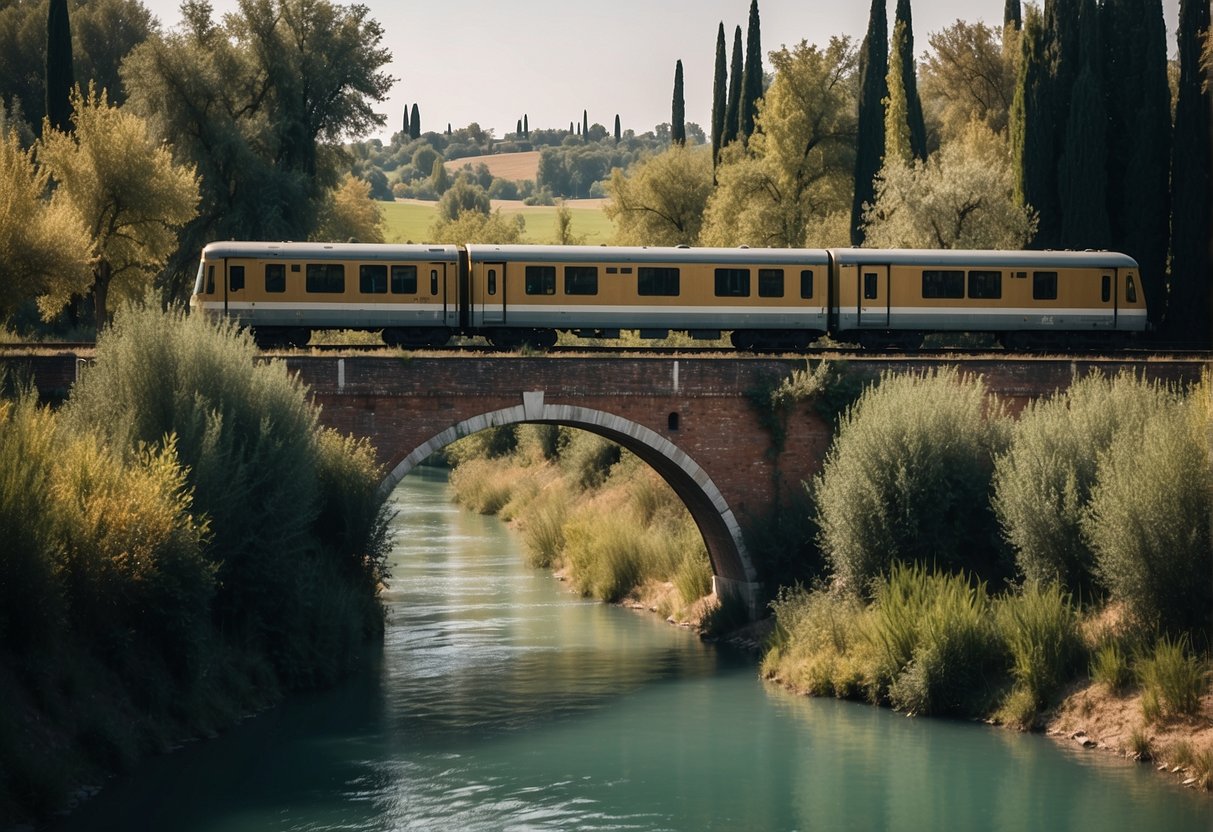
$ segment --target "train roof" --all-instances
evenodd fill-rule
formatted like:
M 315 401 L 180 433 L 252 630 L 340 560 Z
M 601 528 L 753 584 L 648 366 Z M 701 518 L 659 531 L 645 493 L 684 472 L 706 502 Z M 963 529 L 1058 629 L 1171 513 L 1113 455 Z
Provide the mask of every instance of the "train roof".
M 431 260 L 456 261 L 458 254 L 458 247 L 451 245 L 285 242 L 222 241 L 209 243 L 203 250 L 203 257 L 222 258 L 232 257 L 245 258 L 275 258 L 302 259 L 306 258 L 323 259 L 335 258 L 365 260 Z
M 726 248 L 692 247 L 624 247 L 536 245 L 486 245 L 470 244 L 466 246 L 470 259 L 477 262 L 491 261 L 512 262 L 516 261 L 573 263 L 578 262 L 652 263 L 657 264 L 722 263 L 787 265 L 810 264 L 828 264 L 828 253 L 823 249 Z
M 1067 251 L 961 250 L 884 249 L 844 248 L 829 250 L 839 264 L 974 266 L 984 265 L 1006 267 L 1040 268 L 1052 265 L 1059 267 L 1082 267 L 1136 269 L 1138 265 L 1134 259 L 1124 254 L 1110 251 Z

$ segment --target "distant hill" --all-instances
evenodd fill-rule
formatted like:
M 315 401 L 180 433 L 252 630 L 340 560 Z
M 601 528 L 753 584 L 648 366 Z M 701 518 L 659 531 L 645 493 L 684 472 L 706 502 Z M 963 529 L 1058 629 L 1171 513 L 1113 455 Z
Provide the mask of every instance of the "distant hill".
M 483 162 L 494 177 L 513 181 L 536 180 L 540 153 L 536 151 L 523 152 L 463 157 L 443 163 L 449 172 L 454 173 L 466 165 L 474 167 Z

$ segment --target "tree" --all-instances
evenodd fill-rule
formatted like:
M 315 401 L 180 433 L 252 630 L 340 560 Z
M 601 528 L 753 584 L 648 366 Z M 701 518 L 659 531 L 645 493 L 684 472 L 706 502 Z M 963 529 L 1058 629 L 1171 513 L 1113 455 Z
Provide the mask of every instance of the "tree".
M 691 245 L 697 242 L 707 201 L 712 189 L 710 155 L 701 149 L 690 149 L 676 143 L 666 150 L 633 166 L 626 174 L 617 168 L 612 173 L 607 189 L 609 200 L 603 210 L 616 226 L 614 242 L 619 245 Z
M 1166 36 L 1161 0 L 1105 0 L 1101 7 L 1104 89 L 1108 120 L 1108 207 L 1113 245 L 1138 261 L 1151 322 L 1157 327 L 1163 322 L 1166 300 L 1165 273 L 1170 231 L 1170 91 L 1167 77 Z
M 371 187 L 368 183 L 352 175 L 347 175 L 341 185 L 331 193 L 331 198 L 321 213 L 319 226 L 312 236 L 313 241 L 384 243 L 382 213 L 371 197 Z
M 875 201 L 865 214 L 867 246 L 898 248 L 1021 249 L 1033 230 L 1035 217 L 1015 199 L 1013 173 L 1005 140 L 990 130 L 983 122 L 973 121 L 963 136 L 948 142 L 926 161 L 894 162 L 887 163 L 878 182 Z
M 915 158 L 912 147 L 905 85 L 902 78 L 903 64 L 901 60 L 890 60 L 887 81 L 889 93 L 884 102 L 885 108 L 885 143 L 883 157 L 884 166 L 908 163 Z M 894 31 L 894 52 L 898 53 L 898 43 L 905 40 L 905 23 L 897 20 Z
M 621 139 L 621 124 L 619 115 L 616 113 L 614 123 L 614 140 L 617 145 Z
M 884 130 L 884 102 L 888 95 L 887 77 L 888 60 L 887 14 L 884 0 L 872 0 L 868 30 L 860 50 L 859 67 L 860 86 L 851 224 L 851 240 L 854 245 L 860 245 L 864 242 L 863 216 L 866 205 L 874 199 L 876 179 L 881 168 L 885 143 Z
M 728 85 L 726 43 L 723 22 L 719 22 L 714 73 L 711 132 L 712 148 L 712 165 L 716 167 L 723 139 L 725 115 L 727 108 Z
M 520 243 L 525 230 L 525 220 L 519 213 L 511 217 L 504 217 L 499 208 L 489 213 L 482 213 L 476 210 L 462 211 L 454 220 L 440 216 L 430 228 L 429 237 L 433 243 L 448 244 L 472 243 L 506 245 Z
M 522 139 L 523 135 L 522 126 L 522 122 L 519 118 L 516 123 L 516 128 L 515 137 L 518 139 Z
M 455 220 L 462 214 L 468 212 L 475 212 L 486 215 L 490 213 L 491 203 L 486 190 L 460 175 L 446 191 L 438 202 L 437 208 L 439 216 L 447 220 Z
M 672 103 L 672 116 L 671 125 L 672 143 L 679 145 L 686 145 L 685 107 L 683 85 L 683 68 L 681 60 L 677 60 L 675 70 Z
M 1007 53 L 1000 43 L 997 31 L 981 22 L 973 24 L 959 21 L 950 26 L 929 36 L 930 49 L 925 59 L 922 75 L 922 100 L 934 123 L 940 125 L 941 141 L 959 136 L 973 118 L 980 118 L 995 132 L 1005 131 L 1016 86 L 1016 55 Z
M 832 231 L 840 225 L 845 228 L 855 161 L 856 50 L 848 38 L 833 38 L 825 49 L 802 42 L 789 51 L 786 47 L 769 55 L 776 74 L 761 103 L 756 130 L 746 151 L 738 145 L 722 150 L 716 173 L 718 184 L 709 201 L 700 240 L 704 245 L 800 247 L 808 243 L 844 245 L 847 233 L 840 238 Z
M 46 86 L 45 97 L 47 118 L 54 129 L 62 131 L 71 130 L 71 95 L 74 84 L 74 77 L 72 53 L 72 40 L 67 0 L 50 0 L 48 5 L 46 67 Z
M 581 127 L 581 135 L 588 140 L 589 131 L 588 112 L 583 109 L 583 117 Z
M 730 65 L 728 95 L 725 116 L 725 123 L 721 145 L 722 149 L 738 137 L 739 114 L 741 103 L 743 62 L 741 26 L 735 28 Z
M 1210 120 L 1211 92 L 1203 78 L 1200 64 L 1201 52 L 1210 29 L 1210 8 L 1207 0 L 1181 0 L 1177 39 L 1178 43 L 1180 76 L 1175 115 L 1172 163 L 1171 300 L 1168 310 L 1167 330 L 1172 338 L 1196 346 L 1209 347 L 1213 313 L 1210 302 L 1213 291 L 1213 265 L 1210 261 L 1210 225 L 1213 221 L 1213 145 Z
M 1004 30 L 1010 28 L 1017 32 L 1022 30 L 1021 5 L 1019 0 L 1006 0 L 1004 8 Z
M 528 115 L 524 113 L 523 120 L 523 130 L 524 138 L 530 139 L 529 123 Z
M 75 131 L 70 134 L 51 129 L 44 133 L 37 150 L 37 158 L 46 166 L 63 197 L 86 223 L 96 255 L 91 288 L 95 304 L 98 332 L 108 323 L 108 297 L 112 290 L 127 298 L 139 297 L 151 285 L 151 281 L 177 247 L 177 230 L 194 218 L 199 200 L 198 181 L 193 168 L 176 164 L 169 149 L 155 140 L 146 122 L 127 109 L 110 106 L 105 95 L 91 86 L 87 95 L 74 92 Z M 63 306 L 81 288 L 78 284 L 58 280 L 47 292 L 45 309 Z
M 403 112 L 402 134 L 411 138 L 412 139 L 409 121 L 409 107 L 406 103 Z
M 419 110 L 418 105 L 414 103 L 411 109 L 411 113 L 409 125 L 409 136 L 413 139 L 418 139 L 421 135 L 421 130 Z M 448 125 L 448 135 L 450 132 L 450 125 Z
M 751 0 L 747 30 L 747 40 L 739 113 L 738 135 L 743 142 L 747 141 L 754 131 L 755 127 L 754 121 L 758 111 L 758 103 L 763 95 L 763 76 L 759 13 L 757 0 Z
M 1046 36 L 1042 17 L 1037 7 L 1029 5 L 1025 16 L 1021 39 L 1021 59 L 1010 118 L 1010 134 L 1013 164 L 1016 176 L 1016 195 L 1021 205 L 1036 212 L 1038 223 L 1036 233 L 1028 244 L 1034 248 L 1053 248 L 1058 240 L 1060 209 L 1055 188 L 1056 169 L 1052 95 L 1046 58 Z
M 900 65 L 900 82 L 904 87 L 904 97 L 906 104 L 906 119 L 908 124 L 910 149 L 915 158 L 925 160 L 927 156 L 925 125 L 922 106 L 917 87 L 917 73 L 914 55 L 914 42 L 910 0 L 898 0 L 895 15 L 895 24 L 893 50 L 896 60 Z
M 586 241 L 583 236 L 574 234 L 572 230 L 572 212 L 562 200 L 557 207 L 556 216 L 556 230 L 555 241 L 557 245 L 582 245 Z
M 442 197 L 451 186 L 451 180 L 442 157 L 436 155 L 431 163 L 430 184 L 435 194 Z
M 1103 57 L 1099 49 L 1098 19 L 1094 0 L 1081 0 L 1079 53 L 1076 57 L 1080 68 L 1071 91 L 1061 158 L 1058 163 L 1058 190 L 1062 210 L 1061 247 L 1072 249 L 1106 249 L 1110 241 L 1108 222 L 1106 184 L 1107 145 L 1106 132 L 1107 113 L 1104 104 L 1101 74 Z
M 0 190 L 6 197 L 0 204 L 0 320 L 5 319 L 22 302 L 39 296 L 43 314 L 50 318 L 60 310 L 60 305 L 43 303 L 40 297 L 54 284 L 69 287 L 68 292 L 86 289 L 91 278 L 92 241 L 83 222 L 62 191 L 56 190 L 47 199 L 49 170 L 35 166 L 33 150 L 23 150 L 16 131 L 0 120 Z

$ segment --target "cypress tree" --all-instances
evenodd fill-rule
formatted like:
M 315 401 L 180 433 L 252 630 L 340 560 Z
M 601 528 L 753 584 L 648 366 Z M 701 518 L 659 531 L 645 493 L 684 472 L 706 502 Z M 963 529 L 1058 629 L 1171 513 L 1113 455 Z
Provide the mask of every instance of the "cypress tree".
M 711 130 L 712 136 L 712 157 L 713 169 L 717 165 L 720 149 L 722 145 L 724 122 L 727 105 L 727 73 L 726 42 L 723 22 L 719 22 L 715 63 Z
M 581 130 L 581 134 L 584 138 L 588 140 L 588 111 L 583 109 L 583 118 Z
M 1021 5 L 1019 0 L 1006 0 L 1004 8 L 1004 30 L 1008 27 L 1013 27 L 1015 31 L 1019 32 L 1022 28 Z
M 925 123 L 921 101 L 917 88 L 913 33 L 910 0 L 899 0 L 896 9 L 893 47 L 897 59 L 900 63 L 900 74 L 904 92 L 910 147 L 913 157 L 925 161 L 927 155 Z
M 1108 210 L 1113 245 L 1137 260 L 1152 325 L 1161 326 L 1166 302 L 1165 273 L 1170 231 L 1170 159 L 1171 147 L 1170 92 L 1167 74 L 1166 36 L 1161 0 L 1105 0 L 1100 9 L 1105 101 L 1108 114 Z
M 1213 175 L 1211 171 L 1213 147 L 1210 118 L 1211 92 L 1204 82 L 1200 61 L 1203 40 L 1210 26 L 1210 6 L 1208 0 L 1181 0 L 1177 33 L 1180 76 L 1175 115 L 1172 166 L 1171 296 L 1167 314 L 1166 330 L 1171 338 L 1195 347 L 1210 347 L 1211 315 L 1210 303 L 1213 274 L 1210 259 L 1210 225 L 1213 220 Z
M 74 84 L 73 57 L 70 25 L 67 0 L 50 0 L 47 21 L 47 40 L 45 73 L 46 83 L 46 112 L 48 121 L 53 128 L 65 132 L 70 131 L 72 112 L 70 97 Z
M 522 125 L 522 120 L 518 119 L 516 123 L 516 138 L 522 138 L 523 134 Z
M 1044 7 L 1046 39 L 1046 54 L 1049 70 L 1049 82 L 1054 118 L 1054 141 L 1058 147 L 1062 146 L 1070 108 L 1070 98 L 1081 67 L 1081 7 L 1085 0 L 1046 0 Z
M 1103 57 L 1099 48 L 1099 27 L 1095 0 L 1082 0 L 1079 12 L 1079 51 L 1076 62 L 1080 67 L 1071 93 L 1062 155 L 1058 164 L 1058 185 L 1062 214 L 1061 247 L 1072 249 L 1106 249 L 1110 242 L 1106 192 L 1107 162 L 1107 114 L 1103 96 L 1101 68 Z
M 409 136 L 413 139 L 418 139 L 421 135 L 420 119 L 418 106 L 415 102 L 411 107 L 410 128 Z M 448 123 L 448 133 L 451 131 Z
M 409 106 L 405 104 L 403 115 L 402 134 L 404 137 L 411 138 L 411 134 L 409 122 Z
M 614 139 L 617 144 L 621 139 L 621 126 L 620 117 L 617 113 L 614 120 Z
M 869 26 L 860 51 L 860 94 L 858 114 L 855 180 L 851 226 L 851 237 L 853 245 L 862 245 L 865 236 L 862 223 L 864 206 L 874 201 L 875 180 L 881 168 L 885 142 L 884 129 L 884 101 L 888 96 L 887 80 L 888 58 L 887 13 L 884 0 L 872 0 Z
M 1012 107 L 1010 126 L 1013 162 L 1016 173 L 1016 195 L 1021 204 L 1031 207 L 1039 214 L 1037 231 L 1029 246 L 1040 249 L 1056 247 L 1060 225 L 1060 209 L 1057 203 L 1054 146 L 1053 113 L 1047 56 L 1047 40 L 1042 14 L 1036 7 L 1030 5 L 1025 16 L 1020 47 L 1021 57 L 1015 96 Z
M 685 109 L 683 77 L 683 66 L 680 58 L 676 63 L 672 101 L 671 140 L 674 145 L 684 146 L 686 142 Z
M 524 114 L 523 119 L 523 131 L 525 139 L 529 139 L 529 122 L 527 114 Z
M 885 100 L 885 142 L 883 158 L 883 166 L 898 163 L 909 164 L 915 157 L 912 147 L 907 107 L 906 88 L 902 76 L 902 60 L 890 60 L 887 79 L 888 96 Z M 905 24 L 902 20 L 895 23 L 893 41 L 896 55 L 898 40 L 904 40 Z
M 757 0 L 751 0 L 747 32 L 747 41 L 739 111 L 738 135 L 744 142 L 753 133 L 758 101 L 763 97 L 763 75 L 760 36 L 760 24 Z
M 728 95 L 721 147 L 726 146 L 737 138 L 738 132 L 742 74 L 743 70 L 741 35 L 741 26 L 735 28 L 730 67 Z

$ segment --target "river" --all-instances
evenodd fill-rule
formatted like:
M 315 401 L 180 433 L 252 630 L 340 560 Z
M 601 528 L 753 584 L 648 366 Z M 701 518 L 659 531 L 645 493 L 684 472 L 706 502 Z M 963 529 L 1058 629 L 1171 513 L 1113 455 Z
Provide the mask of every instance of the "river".
M 1210 830 L 1213 802 L 1155 777 L 1145 768 L 1009 731 L 955 721 L 913 719 L 861 704 L 797 697 L 758 679 L 755 658 L 712 646 L 652 616 L 579 599 L 546 573 L 525 567 L 516 536 L 496 519 L 476 516 L 451 504 L 444 472 L 425 468 L 407 477 L 395 493 L 393 576 L 386 598 L 390 618 L 382 652 L 365 672 L 334 691 L 298 697 L 209 741 L 193 743 L 114 781 L 61 825 L 63 830 L 142 829 L 218 832 L 277 830 L 986 830 Z

